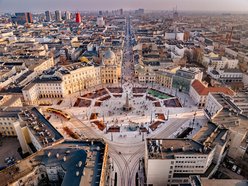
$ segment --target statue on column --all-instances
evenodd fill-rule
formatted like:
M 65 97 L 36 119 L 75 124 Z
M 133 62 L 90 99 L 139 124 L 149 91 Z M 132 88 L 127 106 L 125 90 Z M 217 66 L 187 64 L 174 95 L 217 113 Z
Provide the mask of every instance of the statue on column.
M 130 104 L 129 105 L 129 100 L 128 93 L 126 93 L 126 101 L 124 105 L 123 106 L 123 110 L 126 111 L 130 111 L 132 108 Z

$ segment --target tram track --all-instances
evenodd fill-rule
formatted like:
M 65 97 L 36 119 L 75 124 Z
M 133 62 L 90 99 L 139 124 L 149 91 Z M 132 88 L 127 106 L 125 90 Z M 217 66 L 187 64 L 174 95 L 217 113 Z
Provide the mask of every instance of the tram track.
M 112 156 L 113 154 L 112 158 L 113 156 L 116 161 L 117 159 L 117 157 L 121 159 L 121 161 L 124 165 L 125 166 L 121 166 L 119 170 L 120 174 L 119 177 L 120 175 L 121 180 L 121 184 L 122 186 L 126 186 L 127 185 L 126 182 L 126 178 L 128 177 L 129 173 L 130 172 L 128 163 L 126 159 L 122 154 L 123 153 L 118 153 L 121 151 L 118 151 L 110 145 L 109 147 L 109 151 Z M 120 166 L 120 162 L 118 160 L 118 162 Z
M 144 156 L 144 147 L 142 147 L 138 149 L 128 160 L 128 161 L 133 163 L 131 169 L 130 167 L 130 171 L 128 179 L 128 186 L 132 186 L 133 185 L 132 182 L 135 178 L 134 174 L 136 173 L 137 167 L 139 163 L 140 159 L 140 158 Z
M 111 152 L 109 152 L 110 157 L 112 158 L 115 164 L 113 165 L 116 165 L 119 171 L 117 172 L 119 172 L 119 176 L 121 181 L 121 185 L 120 183 L 121 186 L 125 186 L 125 176 L 126 178 L 125 174 L 124 170 L 123 170 L 121 165 L 117 158 L 116 159 L 116 155 Z M 118 180 L 118 175 L 117 178 Z

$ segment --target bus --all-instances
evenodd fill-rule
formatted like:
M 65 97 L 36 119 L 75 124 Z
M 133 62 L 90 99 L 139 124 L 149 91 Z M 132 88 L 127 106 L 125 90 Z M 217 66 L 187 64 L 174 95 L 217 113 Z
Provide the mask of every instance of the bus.
M 49 112 L 50 112 L 60 115 L 68 120 L 72 119 L 71 118 L 69 114 L 64 112 L 61 110 L 53 108 L 47 108 L 46 111 Z

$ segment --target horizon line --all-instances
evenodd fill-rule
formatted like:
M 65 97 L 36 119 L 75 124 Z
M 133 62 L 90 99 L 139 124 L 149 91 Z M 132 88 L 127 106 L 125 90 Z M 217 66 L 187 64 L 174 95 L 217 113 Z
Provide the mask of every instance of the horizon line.
M 134 11 L 140 9 L 144 9 L 145 13 L 147 12 L 145 11 L 158 12 L 163 12 L 167 11 L 169 12 L 173 12 L 173 10 L 171 9 L 166 9 L 162 10 L 156 9 L 146 9 L 142 8 L 130 9 L 117 8 L 119 9 L 103 9 L 85 10 L 73 10 L 63 9 L 45 10 L 27 11 L 0 11 L 0 13 L 10 13 L 25 12 L 38 13 L 42 13 L 46 11 L 48 11 L 52 12 L 57 10 L 62 11 L 79 12 L 91 12 L 108 11 L 110 12 L 118 10 L 123 9 L 124 12 Z M 245 11 L 248 15 L 248 9 L 247 11 L 241 10 L 183 10 L 177 9 L 177 12 L 203 12 L 207 13 L 207 12 L 224 13 L 245 13 Z

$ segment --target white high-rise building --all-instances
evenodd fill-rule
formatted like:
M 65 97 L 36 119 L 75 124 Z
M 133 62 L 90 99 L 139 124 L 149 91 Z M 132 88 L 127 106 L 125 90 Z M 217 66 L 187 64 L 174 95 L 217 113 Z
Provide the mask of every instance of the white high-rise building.
M 71 18 L 71 13 L 69 11 L 65 11 L 65 20 L 70 20 Z
M 102 16 L 98 17 L 97 18 L 97 26 L 102 27 L 105 25 L 105 22 Z

